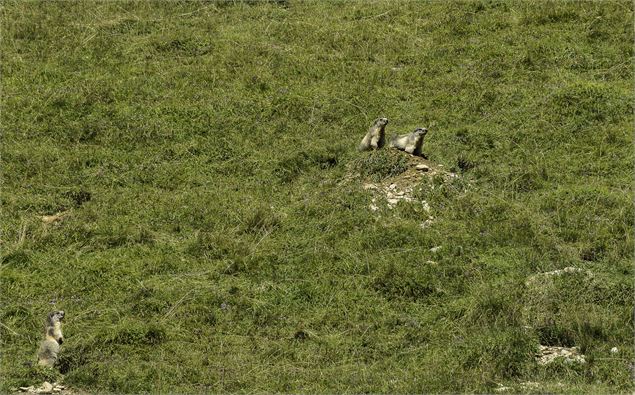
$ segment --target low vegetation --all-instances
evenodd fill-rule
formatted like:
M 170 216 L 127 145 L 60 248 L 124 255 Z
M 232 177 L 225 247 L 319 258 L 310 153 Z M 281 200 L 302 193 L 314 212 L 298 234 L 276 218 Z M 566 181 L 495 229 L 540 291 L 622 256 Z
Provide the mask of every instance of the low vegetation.
M 23 363 L 34 360 L 46 313 L 54 308 L 67 311 L 59 368 L 66 386 L 79 391 L 188 393 L 203 392 L 382 393 L 491 392 L 503 386 L 518 392 L 632 393 L 633 335 L 633 2 L 501 1 L 424 2 L 410 1 L 218 1 L 148 2 L 2 2 L 1 78 L 2 186 L 0 293 L 1 392 L 53 376 Z M 361 184 L 400 174 L 408 163 L 383 151 L 358 153 L 356 147 L 373 120 L 381 115 L 389 118 L 388 133 L 403 133 L 423 125 L 430 130 L 423 149 L 431 162 L 459 175 L 455 178 L 424 177 L 417 196 L 427 201 L 431 211 L 413 210 L 414 201 L 374 212 L 368 209 L 371 196 Z M 587 363 L 538 365 L 535 359 L 539 346 L 579 347 Z M 538 283 L 527 281 L 533 276 L 567 267 L 584 269 Z M 45 223 L 42 216 L 61 215 Z

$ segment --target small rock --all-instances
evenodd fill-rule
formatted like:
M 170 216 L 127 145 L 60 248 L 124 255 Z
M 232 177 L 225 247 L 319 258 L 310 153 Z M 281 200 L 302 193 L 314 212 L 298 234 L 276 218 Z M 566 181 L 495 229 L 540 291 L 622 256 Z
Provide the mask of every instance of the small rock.
M 420 171 L 426 172 L 430 170 L 429 166 L 428 166 L 424 164 L 417 164 L 415 168 Z
M 496 392 L 504 392 L 513 390 L 513 388 L 511 387 L 507 387 L 500 384 L 499 383 L 499 387 L 493 390 Z
M 431 247 L 429 251 L 430 251 L 434 253 L 435 253 L 441 250 L 442 248 L 442 246 L 436 246 L 432 248 Z
M 612 347 L 614 348 L 611 348 L 610 353 L 613 354 L 617 354 L 619 351 L 620 350 L 616 347 Z
M 428 227 L 433 224 L 433 220 L 429 219 L 428 219 L 421 223 L 420 226 L 423 229 L 429 228 Z
M 375 211 L 379 210 L 379 207 L 373 204 L 372 203 L 369 207 L 371 211 Z
M 367 183 L 363 185 L 363 189 L 366 190 L 373 189 L 373 190 L 377 189 L 377 186 L 375 184 L 369 183 Z
M 397 196 L 404 196 L 405 194 L 405 192 L 403 191 L 399 191 L 394 194 Z
M 422 201 L 422 203 L 423 209 L 427 212 L 431 211 L 430 210 L 430 207 L 428 203 L 426 202 L 428 201 Z
M 564 362 L 567 363 L 577 362 L 578 363 L 586 363 L 585 355 L 579 354 L 577 347 L 571 347 L 545 346 L 539 345 L 539 354 L 537 358 L 539 364 L 544 365 L 548 364 L 554 361 L 558 358 L 564 358 Z
M 51 393 L 53 389 L 53 385 L 50 383 L 46 381 L 42 384 L 42 386 L 35 391 L 38 393 Z
M 392 190 L 391 191 L 395 189 L 396 189 L 397 185 L 393 183 L 394 184 L 390 184 L 388 188 L 388 190 Z
M 560 276 L 564 274 L 570 274 L 584 272 L 584 270 L 579 268 L 573 267 L 565 267 L 565 268 L 552 271 L 548 272 L 539 273 L 535 275 L 531 276 L 527 279 L 526 284 L 529 285 L 533 282 L 542 278 L 546 276 Z M 586 275 L 592 276 L 592 273 L 590 271 L 586 271 Z
M 388 198 L 387 201 L 389 204 L 394 205 L 398 203 L 400 199 L 396 198 Z

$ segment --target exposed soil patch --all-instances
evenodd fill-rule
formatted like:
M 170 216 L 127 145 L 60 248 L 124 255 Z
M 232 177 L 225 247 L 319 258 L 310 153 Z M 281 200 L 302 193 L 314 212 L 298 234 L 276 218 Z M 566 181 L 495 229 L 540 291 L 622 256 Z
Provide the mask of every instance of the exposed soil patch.
M 384 178 L 379 181 L 375 181 L 370 177 L 364 177 L 360 173 L 353 175 L 353 178 L 363 178 L 362 188 L 373 193 L 369 207 L 372 211 L 377 211 L 384 207 L 392 210 L 400 201 L 411 202 L 417 201 L 414 196 L 420 189 L 419 183 L 426 177 L 442 176 L 446 180 L 458 177 L 458 175 L 444 170 L 443 165 L 436 164 L 424 158 L 412 155 L 396 150 L 390 150 L 385 154 L 388 162 L 393 161 L 401 165 L 394 167 L 402 170 L 395 174 Z M 422 204 L 425 211 L 429 213 L 430 209 L 428 204 L 425 200 L 417 200 Z M 425 228 L 432 223 L 434 218 L 430 217 L 420 225 Z

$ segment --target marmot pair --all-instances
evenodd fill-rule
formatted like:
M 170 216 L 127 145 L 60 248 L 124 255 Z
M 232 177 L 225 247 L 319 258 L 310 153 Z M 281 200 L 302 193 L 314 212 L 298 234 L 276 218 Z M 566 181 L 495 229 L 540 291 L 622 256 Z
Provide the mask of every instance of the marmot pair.
M 392 136 L 389 145 L 392 148 L 402 150 L 416 156 L 421 156 L 422 154 L 421 150 L 422 148 L 424 138 L 428 131 L 426 128 L 416 128 L 413 132 L 402 135 Z M 364 151 L 382 148 L 385 144 L 385 128 L 388 122 L 388 118 L 377 118 L 367 133 L 362 140 L 358 148 L 359 151 Z

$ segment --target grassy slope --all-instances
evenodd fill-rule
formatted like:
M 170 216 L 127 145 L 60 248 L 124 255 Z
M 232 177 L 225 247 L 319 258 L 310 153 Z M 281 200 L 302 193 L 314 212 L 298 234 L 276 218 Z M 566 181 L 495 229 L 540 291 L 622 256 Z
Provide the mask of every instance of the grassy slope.
M 2 3 L 2 263 L 0 277 L 1 388 L 32 382 L 38 375 L 21 364 L 34 356 L 44 315 L 53 305 L 68 312 L 61 365 L 67 384 L 80 389 L 120 392 L 273 391 L 296 392 L 482 392 L 524 381 L 539 381 L 539 388 L 561 392 L 633 392 L 628 365 L 633 361 L 633 296 L 632 2 L 323 2 L 251 5 L 214 2 L 96 3 L 6 2 Z M 432 160 L 462 173 L 460 182 L 422 187 L 437 220 L 428 230 L 418 226 L 426 218 L 406 203 L 378 219 L 368 210 L 369 196 L 356 182 L 340 184 L 349 163 L 365 156 L 354 151 L 372 118 L 389 116 L 393 132 L 431 124 L 426 150 Z M 588 357 L 588 365 L 537 367 L 532 356 L 538 344 L 578 345 Z M 595 276 L 573 275 L 535 289 L 524 284 L 527 276 L 568 266 L 590 269 Z M 59 226 L 42 226 L 39 216 L 67 210 L 71 213 Z

